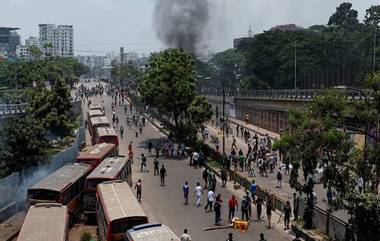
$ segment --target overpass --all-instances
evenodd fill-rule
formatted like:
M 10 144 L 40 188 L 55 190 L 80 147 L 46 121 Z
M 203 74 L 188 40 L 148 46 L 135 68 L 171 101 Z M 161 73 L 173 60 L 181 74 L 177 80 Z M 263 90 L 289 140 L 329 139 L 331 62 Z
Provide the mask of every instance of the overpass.
M 306 104 L 311 102 L 318 96 L 324 95 L 329 89 L 302 89 L 298 90 L 292 89 L 286 89 L 282 90 L 261 90 L 239 91 L 225 91 L 226 107 L 226 113 L 243 121 L 247 116 L 249 123 L 274 132 L 280 133 L 287 128 L 287 114 L 291 109 L 300 110 L 306 110 Z M 222 112 L 223 94 L 222 90 L 218 91 L 204 91 L 200 93 L 206 97 L 208 101 L 213 107 L 214 113 L 218 114 Z M 365 100 L 369 94 L 368 90 L 353 89 L 343 87 L 335 89 L 348 98 L 349 101 L 360 100 Z
M 3 119 L 8 118 L 14 116 L 21 115 L 25 113 L 27 108 L 30 105 L 27 103 L 22 103 L 20 104 L 0 104 L 0 119 Z

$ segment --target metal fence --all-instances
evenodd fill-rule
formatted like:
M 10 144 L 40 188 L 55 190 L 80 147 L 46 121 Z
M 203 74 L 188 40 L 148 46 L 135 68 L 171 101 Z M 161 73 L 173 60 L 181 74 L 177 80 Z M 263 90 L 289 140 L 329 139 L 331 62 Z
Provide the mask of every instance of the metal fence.
M 315 227 L 321 230 L 334 240 L 338 241 L 342 241 L 347 240 L 348 230 L 348 224 L 342 220 L 341 220 L 332 214 L 325 211 L 315 206 L 313 210 L 313 223 Z M 307 206 L 307 204 L 305 200 L 301 199 L 300 198 L 299 203 L 298 215 L 302 217 L 304 213 Z
M 27 189 L 40 180 L 58 169 L 67 163 L 73 162 L 78 154 L 82 143 L 85 139 L 85 128 L 83 125 L 77 130 L 75 143 L 70 147 L 63 151 L 51 157 L 49 161 L 45 164 L 24 169 L 18 173 L 14 173 L 0 180 L 0 222 L 1 222 L 13 215 L 17 212 L 23 210 L 25 207 Z

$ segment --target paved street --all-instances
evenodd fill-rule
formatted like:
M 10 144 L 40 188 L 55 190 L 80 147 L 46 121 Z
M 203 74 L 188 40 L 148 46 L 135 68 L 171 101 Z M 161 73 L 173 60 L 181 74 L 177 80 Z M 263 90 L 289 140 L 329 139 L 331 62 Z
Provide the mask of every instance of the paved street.
M 231 229 L 227 229 L 212 231 L 202 231 L 204 227 L 212 226 L 214 222 L 214 213 L 206 213 L 203 207 L 196 208 L 194 204 L 194 195 L 190 195 L 190 206 L 184 206 L 182 196 L 182 186 L 185 181 L 189 182 L 191 191 L 193 190 L 197 181 L 202 182 L 200 169 L 195 169 L 189 166 L 188 158 L 164 159 L 161 164 L 165 165 L 168 174 L 166 186 L 161 187 L 159 177 L 153 175 L 153 159 L 149 155 L 148 160 L 149 173 L 140 173 L 140 160 L 135 159 L 133 167 L 133 181 L 135 182 L 141 177 L 143 184 L 142 201 L 142 205 L 149 217 L 151 222 L 157 222 L 166 224 L 172 228 L 175 233 L 179 235 L 183 232 L 183 228 L 188 228 L 189 232 L 194 240 L 211 241 L 222 241 L 226 239 L 228 232 L 233 232 L 236 239 L 240 241 L 249 240 L 259 240 L 259 233 L 263 232 L 268 240 L 291 240 L 292 236 L 283 230 L 283 223 L 277 224 L 278 216 L 272 217 L 272 222 L 275 227 L 270 230 L 264 227 L 264 222 L 251 222 L 248 232 L 244 233 Z M 144 129 L 142 135 L 135 139 L 134 130 L 130 130 L 125 126 L 124 137 L 120 150 L 121 154 L 125 154 L 126 147 L 128 142 L 133 141 L 134 155 L 136 158 L 142 153 L 147 154 L 146 144 L 148 139 L 151 139 L 153 143 L 160 142 L 165 136 L 149 123 Z M 233 191 L 230 183 L 227 188 L 221 188 L 219 182 L 215 193 L 220 193 L 224 202 L 222 213 L 222 223 L 226 223 L 226 216 L 228 215 L 227 206 L 228 200 L 233 193 L 240 198 L 244 193 Z M 107 117 L 111 120 L 112 114 L 110 97 L 104 96 L 104 103 L 106 107 Z M 117 106 L 116 113 L 119 117 L 121 124 L 125 124 L 124 110 L 122 106 Z M 93 98 L 93 102 L 101 102 L 99 98 Z M 202 206 L 205 206 L 205 199 L 203 199 Z M 256 211 L 252 214 L 256 219 Z M 241 215 L 239 210 L 237 217 Z

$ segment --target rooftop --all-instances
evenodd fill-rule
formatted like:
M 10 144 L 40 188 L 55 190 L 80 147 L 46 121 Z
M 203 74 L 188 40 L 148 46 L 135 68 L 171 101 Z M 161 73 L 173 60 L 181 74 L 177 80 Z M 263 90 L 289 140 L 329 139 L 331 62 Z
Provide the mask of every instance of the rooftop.
M 127 162 L 127 158 L 124 156 L 120 156 L 116 157 L 112 157 L 104 159 L 91 173 L 87 178 L 88 179 L 96 178 L 105 179 L 110 179 L 114 178 L 125 165 Z

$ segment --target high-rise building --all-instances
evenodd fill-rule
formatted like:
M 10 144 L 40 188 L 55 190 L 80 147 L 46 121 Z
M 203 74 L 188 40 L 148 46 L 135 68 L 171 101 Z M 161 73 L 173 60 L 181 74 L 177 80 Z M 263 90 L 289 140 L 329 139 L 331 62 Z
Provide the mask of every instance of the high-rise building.
M 20 43 L 20 37 L 16 31 L 17 30 L 19 30 L 19 28 L 0 27 L 0 52 L 2 56 L 8 56 L 6 57 L 15 56 L 16 52 L 16 48 Z
M 40 44 L 45 54 L 49 55 L 65 57 L 74 57 L 74 47 L 73 38 L 74 34 L 72 25 L 59 25 L 57 26 L 53 24 L 39 24 L 39 38 Z
M 33 45 L 37 47 L 40 47 L 39 39 L 36 37 L 30 36 L 29 38 L 25 40 L 25 46 L 28 47 L 33 46 Z

